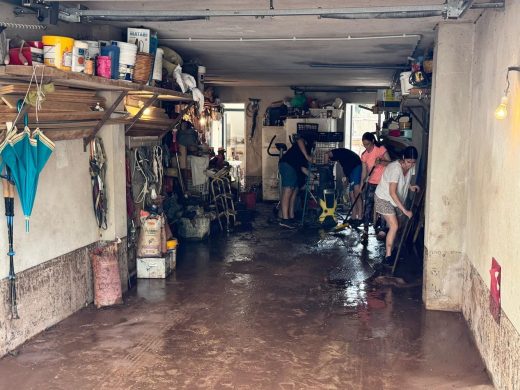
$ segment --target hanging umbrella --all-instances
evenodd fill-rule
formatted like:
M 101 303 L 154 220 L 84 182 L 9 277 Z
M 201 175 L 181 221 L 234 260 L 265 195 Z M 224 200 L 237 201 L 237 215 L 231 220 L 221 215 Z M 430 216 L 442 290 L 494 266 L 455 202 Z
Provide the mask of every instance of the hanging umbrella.
M 8 231 L 10 267 L 9 273 L 11 313 L 12 318 L 18 318 L 16 298 L 16 279 L 14 268 L 13 228 L 14 210 L 14 192 L 13 183 L 15 184 L 26 221 L 26 231 L 29 231 L 29 220 L 33 207 L 40 173 L 54 150 L 54 144 L 37 129 L 32 136 L 28 125 L 28 116 L 24 115 L 24 131 L 18 134 L 16 127 L 9 128 L 4 141 L 0 145 L 0 155 L 2 159 L 0 173 L 6 165 L 6 175 L 1 175 L 3 179 L 3 185 Z M 25 101 L 21 99 L 18 103 L 18 111 L 22 110 Z
M 47 162 L 54 149 L 54 143 L 50 140 L 38 129 L 32 135 L 28 126 L 28 120 L 26 115 L 24 119 L 25 124 L 23 132 L 19 133 L 11 132 L 0 146 L 0 155 L 4 163 L 10 168 L 13 180 L 14 180 L 25 217 L 26 231 L 29 231 L 29 220 L 33 207 L 40 173 Z M 23 100 L 18 101 L 18 109 L 21 110 L 23 105 Z

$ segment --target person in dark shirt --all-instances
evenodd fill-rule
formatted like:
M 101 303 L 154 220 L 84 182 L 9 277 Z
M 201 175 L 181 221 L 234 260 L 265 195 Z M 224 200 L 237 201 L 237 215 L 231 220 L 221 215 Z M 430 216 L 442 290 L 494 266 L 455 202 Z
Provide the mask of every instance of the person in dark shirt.
M 360 157 L 354 152 L 345 148 L 331 149 L 326 155 L 326 162 L 329 160 L 339 162 L 343 170 L 345 176 L 350 184 L 350 198 L 352 203 L 358 198 L 356 203 L 353 209 L 352 216 L 352 221 L 359 221 L 362 219 L 363 207 L 363 202 L 360 196 L 358 197 L 360 193 L 361 183 L 362 165 Z
M 305 175 L 310 174 L 307 167 L 312 160 L 311 154 L 312 144 L 305 139 L 300 137 L 289 149 L 282 158 L 279 163 L 279 169 L 282 186 L 282 191 L 280 204 L 281 214 L 280 226 L 288 228 L 294 228 L 294 210 L 298 189 L 305 180 Z

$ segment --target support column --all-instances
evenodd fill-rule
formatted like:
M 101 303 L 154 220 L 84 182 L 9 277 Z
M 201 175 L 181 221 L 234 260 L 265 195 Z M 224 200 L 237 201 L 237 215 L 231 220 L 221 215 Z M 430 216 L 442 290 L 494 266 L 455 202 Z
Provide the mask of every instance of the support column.
M 118 248 L 119 265 L 123 292 L 127 290 L 128 283 L 127 234 L 126 180 L 125 153 L 125 130 L 122 124 L 115 125 L 104 125 L 97 135 L 102 138 L 107 160 L 106 183 L 107 199 L 108 203 L 107 230 L 100 230 L 100 240 L 111 241 L 121 238 L 121 243 Z M 114 102 L 120 94 L 119 92 L 103 92 L 101 95 L 107 99 L 107 107 Z M 123 104 L 122 102 L 117 110 L 123 110 Z
M 468 146 L 470 115 L 471 77 L 474 30 L 474 24 L 451 23 L 447 22 L 439 25 L 436 38 L 432 100 L 427 187 L 423 300 L 427 309 L 460 311 L 462 302 L 463 262 L 465 249 L 466 209 L 467 192 Z

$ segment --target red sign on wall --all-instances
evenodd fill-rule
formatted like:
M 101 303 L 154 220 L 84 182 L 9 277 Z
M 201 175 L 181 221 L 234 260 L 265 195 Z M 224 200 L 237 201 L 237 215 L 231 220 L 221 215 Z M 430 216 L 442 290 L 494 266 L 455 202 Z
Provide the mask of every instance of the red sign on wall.
M 500 322 L 501 304 L 501 267 L 495 258 L 493 258 L 491 267 L 490 272 L 491 279 L 490 286 L 490 311 L 493 317 L 498 324 Z

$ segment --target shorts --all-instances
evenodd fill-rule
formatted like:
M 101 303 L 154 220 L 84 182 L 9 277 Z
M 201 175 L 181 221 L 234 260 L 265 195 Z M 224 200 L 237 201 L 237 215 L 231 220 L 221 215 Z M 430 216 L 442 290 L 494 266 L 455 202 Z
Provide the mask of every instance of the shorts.
M 285 188 L 298 188 L 298 175 L 295 169 L 289 164 L 285 162 L 279 162 L 279 170 L 281 179 L 282 187 Z
M 354 168 L 353 168 L 348 177 L 349 177 L 349 181 L 352 186 L 352 190 L 355 185 L 360 185 L 361 183 L 362 169 L 362 167 L 363 166 L 359 165 Z
M 396 215 L 396 207 L 395 207 L 388 201 L 384 200 L 380 198 L 376 195 L 374 195 L 374 204 L 376 213 L 383 215 Z

